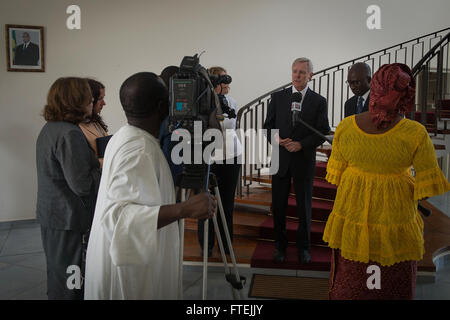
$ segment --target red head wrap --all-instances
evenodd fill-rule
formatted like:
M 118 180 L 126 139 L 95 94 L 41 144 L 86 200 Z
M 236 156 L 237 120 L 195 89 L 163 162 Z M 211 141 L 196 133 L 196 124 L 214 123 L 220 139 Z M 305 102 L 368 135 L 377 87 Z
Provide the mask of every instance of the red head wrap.
M 410 69 L 407 65 L 398 63 L 386 64 L 380 67 L 378 71 L 375 73 L 371 82 L 369 110 L 372 120 L 378 129 L 388 127 L 396 118 L 399 113 L 405 113 L 413 110 L 415 99 L 415 80 Z

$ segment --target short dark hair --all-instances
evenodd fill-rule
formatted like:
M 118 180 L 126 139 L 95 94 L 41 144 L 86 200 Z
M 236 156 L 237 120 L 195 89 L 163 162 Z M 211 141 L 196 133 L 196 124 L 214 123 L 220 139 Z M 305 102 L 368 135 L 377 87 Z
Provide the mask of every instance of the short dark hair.
M 160 77 L 164 82 L 167 88 L 169 88 L 169 83 L 170 79 L 173 75 L 179 71 L 179 67 L 175 66 L 167 66 L 167 67 L 163 69 L 160 75 Z
M 43 115 L 46 121 L 64 121 L 76 124 L 84 121 L 86 113 L 85 109 L 92 101 L 92 94 L 87 80 L 82 78 L 72 77 L 64 77 L 56 80 L 50 88 L 47 97 L 47 103 L 44 108 Z
M 168 108 L 168 90 L 160 79 L 156 74 L 149 72 L 140 72 L 131 76 L 125 80 L 120 89 L 120 101 L 127 117 L 135 117 L 139 118 L 151 116 L 157 112 L 160 106 Z
M 100 82 L 96 80 L 88 78 L 87 80 L 89 84 L 91 91 L 93 99 L 93 110 L 92 114 L 91 121 L 99 123 L 102 128 L 107 132 L 108 131 L 107 129 L 108 127 L 103 120 L 100 114 L 95 113 L 94 111 L 94 107 L 97 103 L 100 96 L 100 93 L 101 89 L 105 89 L 105 86 Z
M 350 67 L 349 72 L 363 72 L 365 73 L 367 77 L 371 78 L 371 70 L 370 66 L 366 63 L 362 62 L 357 62 Z

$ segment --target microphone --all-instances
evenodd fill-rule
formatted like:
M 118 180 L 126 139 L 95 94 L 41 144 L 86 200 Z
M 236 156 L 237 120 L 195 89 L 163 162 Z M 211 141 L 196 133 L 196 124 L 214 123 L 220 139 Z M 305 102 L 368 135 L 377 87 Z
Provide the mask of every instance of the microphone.
M 302 96 L 301 92 L 296 92 L 292 94 L 291 99 L 291 105 L 292 123 L 293 128 L 298 121 L 300 114 L 301 110 L 301 106 Z

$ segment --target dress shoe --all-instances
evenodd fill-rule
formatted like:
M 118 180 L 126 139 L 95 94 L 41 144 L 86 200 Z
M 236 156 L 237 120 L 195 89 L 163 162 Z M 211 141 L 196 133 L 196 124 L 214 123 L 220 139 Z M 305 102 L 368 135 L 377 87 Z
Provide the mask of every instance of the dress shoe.
M 286 257 L 285 255 L 285 251 L 277 249 L 275 249 L 274 256 L 274 262 L 278 263 L 282 263 L 284 262 Z
M 310 262 L 310 254 L 308 250 L 299 250 L 298 255 L 300 265 L 301 264 L 305 264 Z

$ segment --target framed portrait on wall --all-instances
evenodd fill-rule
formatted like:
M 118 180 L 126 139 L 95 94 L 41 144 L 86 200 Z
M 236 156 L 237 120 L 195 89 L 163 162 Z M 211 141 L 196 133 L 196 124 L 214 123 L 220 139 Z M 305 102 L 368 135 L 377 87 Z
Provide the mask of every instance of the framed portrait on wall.
M 13 25 L 5 25 L 6 30 L 7 70 L 9 71 L 24 72 L 45 72 L 44 53 L 44 36 L 43 34 L 44 28 L 37 26 Z

